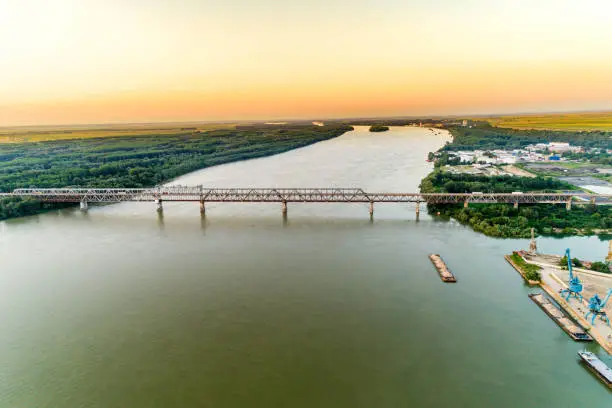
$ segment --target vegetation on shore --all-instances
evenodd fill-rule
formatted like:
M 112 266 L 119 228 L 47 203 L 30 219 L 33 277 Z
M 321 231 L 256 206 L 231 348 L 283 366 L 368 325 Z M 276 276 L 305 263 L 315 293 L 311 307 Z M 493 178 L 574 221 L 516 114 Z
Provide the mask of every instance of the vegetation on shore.
M 583 262 L 576 258 L 572 258 L 572 266 L 574 267 L 581 268 L 598 272 L 605 273 L 612 273 L 610 269 L 610 265 L 608 263 L 599 261 L 592 262 L 587 262 L 583 263 Z M 563 269 L 568 269 L 567 256 L 563 256 L 559 262 L 559 266 Z
M 370 132 L 384 132 L 389 130 L 389 128 L 388 126 L 380 125 L 371 125 L 369 129 Z
M 528 238 L 532 227 L 541 235 L 561 236 L 582 234 L 586 235 L 601 234 L 609 234 L 612 227 L 612 208 L 608 206 L 574 206 L 568 212 L 564 205 L 536 204 L 521 204 L 517 210 L 510 204 L 471 204 L 467 209 L 461 204 L 428 205 L 429 212 L 438 213 L 444 217 L 452 217 L 464 224 L 469 225 L 476 231 L 495 237 L 505 237 Z M 456 174 L 436 170 L 421 181 L 420 189 L 425 193 L 443 192 L 456 193 L 478 192 L 489 193 L 510 193 L 514 191 L 547 191 L 572 190 L 574 186 L 553 178 L 504 176 L 489 177 L 480 175 Z
M 510 257 L 513 263 L 519 268 L 520 268 L 525 278 L 531 281 L 536 281 L 536 282 L 541 280 L 541 275 L 540 271 L 542 268 L 537 265 L 527 263 L 518 253 L 514 252 Z
M 604 262 L 598 261 L 594 261 L 591 265 L 590 269 L 594 271 L 605 273 L 612 273 L 610 269 L 610 265 Z
M 315 125 L 267 125 L 238 126 L 234 129 L 222 129 L 205 132 L 195 132 L 190 129 L 170 134 L 165 133 L 116 137 L 92 138 L 38 142 L 0 144 L 0 192 L 8 192 L 18 188 L 37 187 L 41 188 L 60 187 L 134 188 L 154 186 L 189 172 L 215 165 L 277 154 L 339 136 L 353 128 L 347 125 L 313 126 Z M 39 213 L 46 208 L 36 201 L 11 198 L 0 202 L 0 219 L 15 217 Z

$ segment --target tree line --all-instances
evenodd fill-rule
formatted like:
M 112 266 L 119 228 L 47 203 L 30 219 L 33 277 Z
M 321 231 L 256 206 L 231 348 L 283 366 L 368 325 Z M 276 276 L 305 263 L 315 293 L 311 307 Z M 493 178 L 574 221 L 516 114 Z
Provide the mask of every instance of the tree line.
M 538 204 L 521 204 L 517 210 L 510 204 L 472 204 L 466 209 L 463 205 L 447 204 L 427 205 L 430 213 L 439 213 L 443 217 L 454 218 L 478 231 L 490 236 L 503 237 L 528 238 L 532 227 L 541 235 L 557 236 L 583 234 L 588 235 L 598 234 L 603 239 L 608 238 L 612 227 L 612 210 L 611 206 L 576 205 L 569 211 L 562 205 Z M 421 192 L 428 193 L 440 192 L 457 193 L 482 192 L 487 193 L 509 193 L 515 191 L 540 191 L 547 192 L 576 189 L 572 185 L 556 179 L 545 177 L 532 178 L 511 176 L 489 176 L 448 173 L 436 170 L 421 181 Z
M 339 124 L 321 127 L 308 124 L 294 125 L 255 125 L 204 132 L 193 132 L 189 130 L 180 130 L 175 134 L 159 134 L 64 140 L 26 143 L 0 144 L 0 192 L 9 192 L 17 188 L 40 187 L 142 188 L 156 185 L 192 171 L 219 164 L 273 155 L 339 136 L 353 128 L 351 126 Z M 0 219 L 4 219 L 43 212 L 46 207 L 35 201 L 12 198 L 0 201 Z

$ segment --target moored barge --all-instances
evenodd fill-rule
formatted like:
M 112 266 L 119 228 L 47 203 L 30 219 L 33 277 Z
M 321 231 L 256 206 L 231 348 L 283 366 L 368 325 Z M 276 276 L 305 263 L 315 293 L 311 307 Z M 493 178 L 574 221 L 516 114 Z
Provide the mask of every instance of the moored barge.
M 450 272 L 445 263 L 442 259 L 439 254 L 430 254 L 429 257 L 431 261 L 434 265 L 438 272 L 442 281 L 447 282 L 456 282 L 456 279 L 452 273 Z
M 612 389 L 612 369 L 609 367 L 594 354 L 594 353 L 582 350 L 578 352 L 578 354 L 587 367 L 604 383 L 607 387 Z
M 539 307 L 567 333 L 570 337 L 576 341 L 593 341 L 593 339 L 581 326 L 570 319 L 563 311 L 550 301 L 548 299 L 543 293 L 535 293 L 528 295 Z

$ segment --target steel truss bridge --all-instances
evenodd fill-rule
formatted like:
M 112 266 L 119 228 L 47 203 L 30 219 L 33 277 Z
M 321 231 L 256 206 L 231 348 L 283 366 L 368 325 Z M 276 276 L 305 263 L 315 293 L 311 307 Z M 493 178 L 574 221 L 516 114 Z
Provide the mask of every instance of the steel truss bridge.
M 368 192 L 358 188 L 206 188 L 202 186 L 178 186 L 132 189 L 128 188 L 110 189 L 80 188 L 39 188 L 17 189 L 10 193 L 0 193 L 0 198 L 7 197 L 33 198 L 41 202 L 68 202 L 81 203 L 81 208 L 86 209 L 88 203 L 145 202 L 157 202 L 158 211 L 162 209 L 162 202 L 200 202 L 201 212 L 205 211 L 204 206 L 206 202 L 252 202 L 281 203 L 285 214 L 288 203 L 369 203 L 373 214 L 373 203 L 417 203 L 417 213 L 420 204 L 463 204 L 467 207 L 469 203 L 509 203 L 516 207 L 520 204 L 565 204 L 569 210 L 573 202 L 586 204 L 603 205 L 612 203 L 612 194 L 592 194 L 580 192 L 548 193 L 533 192 L 497 193 L 406 193 Z

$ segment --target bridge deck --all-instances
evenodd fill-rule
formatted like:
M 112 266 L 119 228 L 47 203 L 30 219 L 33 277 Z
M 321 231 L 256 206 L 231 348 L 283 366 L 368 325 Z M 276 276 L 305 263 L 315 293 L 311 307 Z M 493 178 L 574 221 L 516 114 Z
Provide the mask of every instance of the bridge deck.
M 574 200 L 595 204 L 611 204 L 612 194 L 566 193 L 542 193 L 538 192 L 520 193 L 411 193 L 366 192 L 362 189 L 350 188 L 205 188 L 201 186 L 168 186 L 155 188 L 131 189 L 54 188 L 50 189 L 29 188 L 15 190 L 11 193 L 0 193 L 0 197 L 22 197 L 33 198 L 43 202 L 99 202 L 148 201 L 191 201 L 224 202 L 325 202 L 352 203 L 403 202 L 439 204 L 466 203 L 504 203 L 523 204 L 550 203 L 554 204 L 569 203 Z

